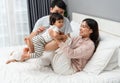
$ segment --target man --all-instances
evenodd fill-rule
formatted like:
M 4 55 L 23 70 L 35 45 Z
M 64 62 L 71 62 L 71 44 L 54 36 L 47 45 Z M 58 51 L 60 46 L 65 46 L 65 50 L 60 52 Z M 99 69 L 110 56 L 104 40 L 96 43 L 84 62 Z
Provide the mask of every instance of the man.
M 30 36 L 27 37 L 30 38 L 31 38 L 38 34 L 38 33 L 43 31 L 48 28 L 49 28 L 50 25 L 49 20 L 49 15 L 47 16 L 45 16 L 39 19 L 38 20 L 35 25 L 33 31 L 30 35 Z M 64 1 L 60 0 L 60 1 L 55 0 L 51 3 L 50 12 L 51 13 L 59 13 L 64 16 L 64 13 L 66 9 L 66 3 L 65 5 Z M 61 30 L 63 33 L 69 36 L 70 36 L 70 32 L 72 32 L 72 28 L 71 28 L 69 20 L 65 17 L 64 18 L 64 25 L 62 29 Z M 57 49 L 58 47 L 58 46 L 54 40 L 50 42 L 45 45 L 45 50 L 48 51 L 48 50 L 52 51 Z M 24 60 L 29 58 L 31 56 L 22 56 L 22 58 L 20 59 Z M 65 37 L 66 36 L 63 36 L 63 40 Z

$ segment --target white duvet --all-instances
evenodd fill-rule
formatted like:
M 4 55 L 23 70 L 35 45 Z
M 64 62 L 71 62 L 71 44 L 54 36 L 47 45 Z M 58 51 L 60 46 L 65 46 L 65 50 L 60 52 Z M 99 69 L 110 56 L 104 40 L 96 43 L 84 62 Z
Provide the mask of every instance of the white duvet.
M 59 75 L 53 72 L 51 68 L 49 67 L 41 68 L 39 64 L 38 65 L 39 59 L 35 59 L 29 60 L 25 62 L 20 63 L 20 62 L 11 63 L 9 64 L 5 64 L 5 63 L 8 59 L 10 52 L 12 52 L 12 50 L 17 48 L 19 47 L 14 47 L 12 48 L 1 48 L 0 51 L 0 83 L 120 83 L 120 68 L 118 68 L 112 71 L 104 71 L 104 72 L 97 76 L 90 74 L 88 74 L 84 72 L 79 72 L 75 74 L 71 75 L 63 76 L 64 75 Z

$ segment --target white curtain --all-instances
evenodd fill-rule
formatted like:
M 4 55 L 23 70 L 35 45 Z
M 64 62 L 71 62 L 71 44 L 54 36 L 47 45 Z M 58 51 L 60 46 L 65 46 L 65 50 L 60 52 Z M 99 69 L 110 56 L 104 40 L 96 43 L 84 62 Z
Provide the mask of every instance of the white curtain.
M 28 18 L 27 5 L 27 0 L 0 0 L 0 47 L 6 47 L 18 45 L 22 45 L 25 44 L 24 41 L 24 37 L 29 34 Z

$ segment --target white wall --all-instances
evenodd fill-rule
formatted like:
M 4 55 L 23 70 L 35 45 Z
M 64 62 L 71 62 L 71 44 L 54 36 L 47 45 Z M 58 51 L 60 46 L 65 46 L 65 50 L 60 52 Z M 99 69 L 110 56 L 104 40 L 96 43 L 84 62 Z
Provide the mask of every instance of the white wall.
M 109 19 L 120 22 L 120 10 L 119 12 L 120 8 L 120 0 L 64 0 L 66 3 L 68 7 L 68 12 L 71 19 L 72 12 L 76 12 L 84 14 L 86 14 L 90 15 L 104 18 Z

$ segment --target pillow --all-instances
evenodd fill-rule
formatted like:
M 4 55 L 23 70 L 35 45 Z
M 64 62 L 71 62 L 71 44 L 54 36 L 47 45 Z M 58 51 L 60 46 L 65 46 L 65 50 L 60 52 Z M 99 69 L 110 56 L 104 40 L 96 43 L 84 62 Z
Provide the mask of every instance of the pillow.
M 119 48 L 118 51 L 120 51 L 120 44 L 119 40 L 120 42 L 120 37 L 115 35 L 115 36 L 112 34 L 102 31 L 100 31 L 100 38 L 102 42 L 101 43 L 105 44 L 101 46 L 101 48 L 105 48 L 118 47 Z M 118 60 L 118 65 L 120 68 L 120 52 L 118 52 L 118 57 L 117 62 Z M 113 57 L 112 61 L 114 59 L 115 60 L 116 57 Z M 114 63 L 115 63 L 116 62 L 114 62 Z
M 102 71 L 107 70 L 111 70 L 117 67 L 118 65 L 118 61 L 119 49 L 120 45 L 119 40 L 117 37 L 113 37 L 112 34 L 110 37 L 110 34 L 103 32 L 100 31 L 100 42 L 98 46 L 96 51 L 90 61 L 88 62 L 83 70 L 86 72 L 95 74 L 97 75 L 101 73 Z
M 80 26 L 80 24 L 74 21 L 70 21 L 72 22 L 70 23 L 73 31 L 74 32 L 70 33 L 71 37 L 74 37 L 79 36 Z
M 118 63 L 119 48 L 117 48 L 114 53 L 114 54 L 111 58 L 109 62 L 105 68 L 103 69 L 106 71 L 107 71 L 110 70 L 108 71 L 112 70 L 118 66 L 117 62 Z
M 120 49 L 118 55 L 119 55 L 118 58 L 118 65 L 120 68 Z
M 108 64 L 112 58 L 112 57 L 116 57 L 116 55 L 115 55 L 118 48 L 110 48 L 104 49 L 106 48 L 102 49 L 99 49 L 99 45 L 98 48 L 89 62 L 88 62 L 83 70 L 84 71 L 88 73 L 90 73 L 98 75 L 103 71 Z

